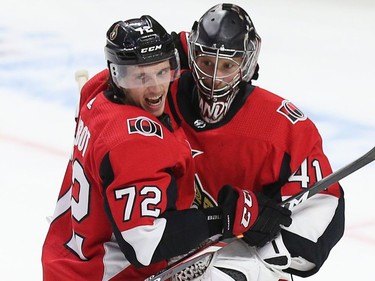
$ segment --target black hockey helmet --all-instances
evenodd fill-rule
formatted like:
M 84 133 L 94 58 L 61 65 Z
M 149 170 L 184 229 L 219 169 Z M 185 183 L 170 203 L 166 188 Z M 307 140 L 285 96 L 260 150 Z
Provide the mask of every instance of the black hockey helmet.
M 256 32 L 253 24 L 248 14 L 240 7 L 233 4 L 220 4 L 211 8 L 203 15 L 199 21 L 195 23 L 192 29 L 191 41 L 195 39 L 195 42 L 208 47 L 217 48 L 223 48 L 233 50 L 240 50 L 244 51 L 253 48 L 249 45 L 249 41 L 255 40 L 256 36 Z
M 116 22 L 108 29 L 106 36 L 105 57 L 109 67 L 112 80 L 117 87 L 121 88 L 118 82 L 121 75 L 127 75 L 123 70 L 127 68 L 124 66 L 144 65 L 156 63 L 169 60 L 173 75 L 171 78 L 172 81 L 178 77 L 180 68 L 178 52 L 174 44 L 172 36 L 154 19 L 150 15 L 145 15 L 138 18 Z
M 245 10 L 238 6 L 233 4 L 218 4 L 207 11 L 193 26 L 188 40 L 189 46 L 189 64 L 198 88 L 200 98 L 201 114 L 206 121 L 211 123 L 219 121 L 225 114 L 239 89 L 240 81 L 249 82 L 256 70 L 261 41 L 249 16 Z M 232 66 L 231 72 L 225 73 L 220 73 L 219 64 L 220 59 L 224 64 Z M 216 116 L 207 116 L 211 114 L 216 114 Z

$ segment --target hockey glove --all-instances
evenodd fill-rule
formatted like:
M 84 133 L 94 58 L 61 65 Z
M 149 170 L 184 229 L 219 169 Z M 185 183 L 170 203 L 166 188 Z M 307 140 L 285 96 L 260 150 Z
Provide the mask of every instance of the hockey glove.
M 256 193 L 249 191 L 240 189 L 226 184 L 219 192 L 218 197 L 218 204 L 223 210 L 224 238 L 234 235 L 234 236 L 243 235 L 243 240 L 251 246 L 262 246 L 275 237 L 280 231 L 281 225 L 288 226 L 291 224 L 291 211 L 285 208 L 278 206 L 276 202 L 270 199 L 261 193 Z
M 206 208 L 201 210 L 204 214 L 206 217 L 208 230 L 209 236 L 210 237 L 217 234 L 222 234 L 223 229 L 222 222 L 222 209 L 219 207 L 213 207 L 209 208 Z
M 223 238 L 241 235 L 249 230 L 255 222 L 258 216 L 258 206 L 256 197 L 253 192 L 239 189 L 239 188 L 228 185 L 224 185 L 219 192 L 218 197 L 218 205 L 222 208 L 223 232 Z
M 281 229 L 281 225 L 288 227 L 292 222 L 291 216 L 291 212 L 289 209 L 279 206 L 276 201 L 272 200 L 263 194 L 261 193 L 256 193 L 259 209 L 259 213 L 256 221 L 252 227 L 248 231 L 243 234 L 244 235 L 243 240 L 251 246 L 256 246 L 261 247 L 273 239 L 279 234 Z

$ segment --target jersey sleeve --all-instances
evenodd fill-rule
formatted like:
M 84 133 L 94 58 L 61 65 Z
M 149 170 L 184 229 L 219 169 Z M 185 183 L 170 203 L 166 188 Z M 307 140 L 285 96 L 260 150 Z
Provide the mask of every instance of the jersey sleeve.
M 290 226 L 282 230 L 282 234 L 284 242 L 291 255 L 293 261 L 290 267 L 287 271 L 298 276 L 307 277 L 317 272 L 329 255 L 330 251 L 343 235 L 344 229 L 344 202 L 343 191 L 339 183 L 335 183 L 325 190 L 310 198 L 302 204 L 295 207 L 292 211 L 292 217 L 293 221 Z M 320 139 L 313 146 L 307 157 L 300 164 L 300 165 L 289 178 L 287 183 L 282 187 L 281 192 L 284 199 L 298 192 L 303 189 L 309 188 L 318 181 L 332 173 L 332 171 L 329 161 L 323 151 Z
M 80 95 L 79 108 L 81 108 L 97 95 L 108 88 L 108 84 L 109 74 L 108 69 L 104 69 L 95 75 L 90 79 L 86 82 L 81 91 Z
M 179 53 L 179 54 L 181 69 L 189 69 L 188 58 L 188 37 L 189 33 L 183 31 L 179 33 L 173 32 L 171 34 L 173 38 L 175 45 Z
M 136 266 L 146 266 L 152 263 L 178 255 L 183 254 L 196 247 L 200 242 L 208 237 L 208 229 L 205 217 L 201 211 L 186 208 L 190 206 L 189 197 L 186 198 L 185 203 L 181 205 L 179 197 L 183 196 L 179 189 L 188 191 L 193 189 L 193 178 L 187 165 L 177 147 L 165 146 L 161 140 L 151 141 L 158 138 L 136 136 L 133 141 L 129 141 L 118 146 L 107 154 L 101 163 L 100 172 L 104 190 L 106 212 L 111 222 L 116 239 L 127 259 Z M 190 177 L 191 185 L 179 186 L 185 176 Z

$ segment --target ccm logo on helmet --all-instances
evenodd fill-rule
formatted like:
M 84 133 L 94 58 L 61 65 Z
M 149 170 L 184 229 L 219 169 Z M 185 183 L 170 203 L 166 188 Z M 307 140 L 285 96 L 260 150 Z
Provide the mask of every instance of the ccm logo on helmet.
M 141 53 L 146 53 L 155 51 L 163 49 L 162 48 L 162 44 L 158 45 L 145 48 L 143 48 L 141 49 Z

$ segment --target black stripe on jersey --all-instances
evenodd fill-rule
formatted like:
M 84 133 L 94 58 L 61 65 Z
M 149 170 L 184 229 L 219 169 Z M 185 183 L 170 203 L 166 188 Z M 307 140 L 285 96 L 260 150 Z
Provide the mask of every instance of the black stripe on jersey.
M 277 181 L 273 183 L 263 187 L 263 191 L 265 195 L 266 195 L 270 198 L 272 198 L 278 202 L 281 202 L 281 188 L 288 180 L 292 173 L 290 168 L 290 164 L 291 158 L 289 154 L 285 153 L 280 167 L 279 176 Z
M 167 95 L 167 98 L 170 109 L 172 115 L 174 120 L 179 127 L 181 126 L 181 120 L 178 114 L 177 113 L 175 105 L 173 101 L 173 98 L 169 88 L 169 91 Z
M 133 265 L 137 267 L 142 267 L 143 265 L 139 263 L 136 257 L 136 253 L 131 245 L 127 243 L 122 237 L 120 230 L 117 227 L 114 220 L 109 206 L 108 199 L 105 192 L 107 188 L 111 183 L 114 179 L 114 175 L 112 167 L 110 162 L 109 151 L 103 158 L 100 167 L 100 178 L 102 179 L 103 183 L 104 207 L 105 211 L 110 222 L 111 223 L 113 232 L 116 238 L 116 240 L 119 245 L 121 250 L 124 254 L 129 262 Z

